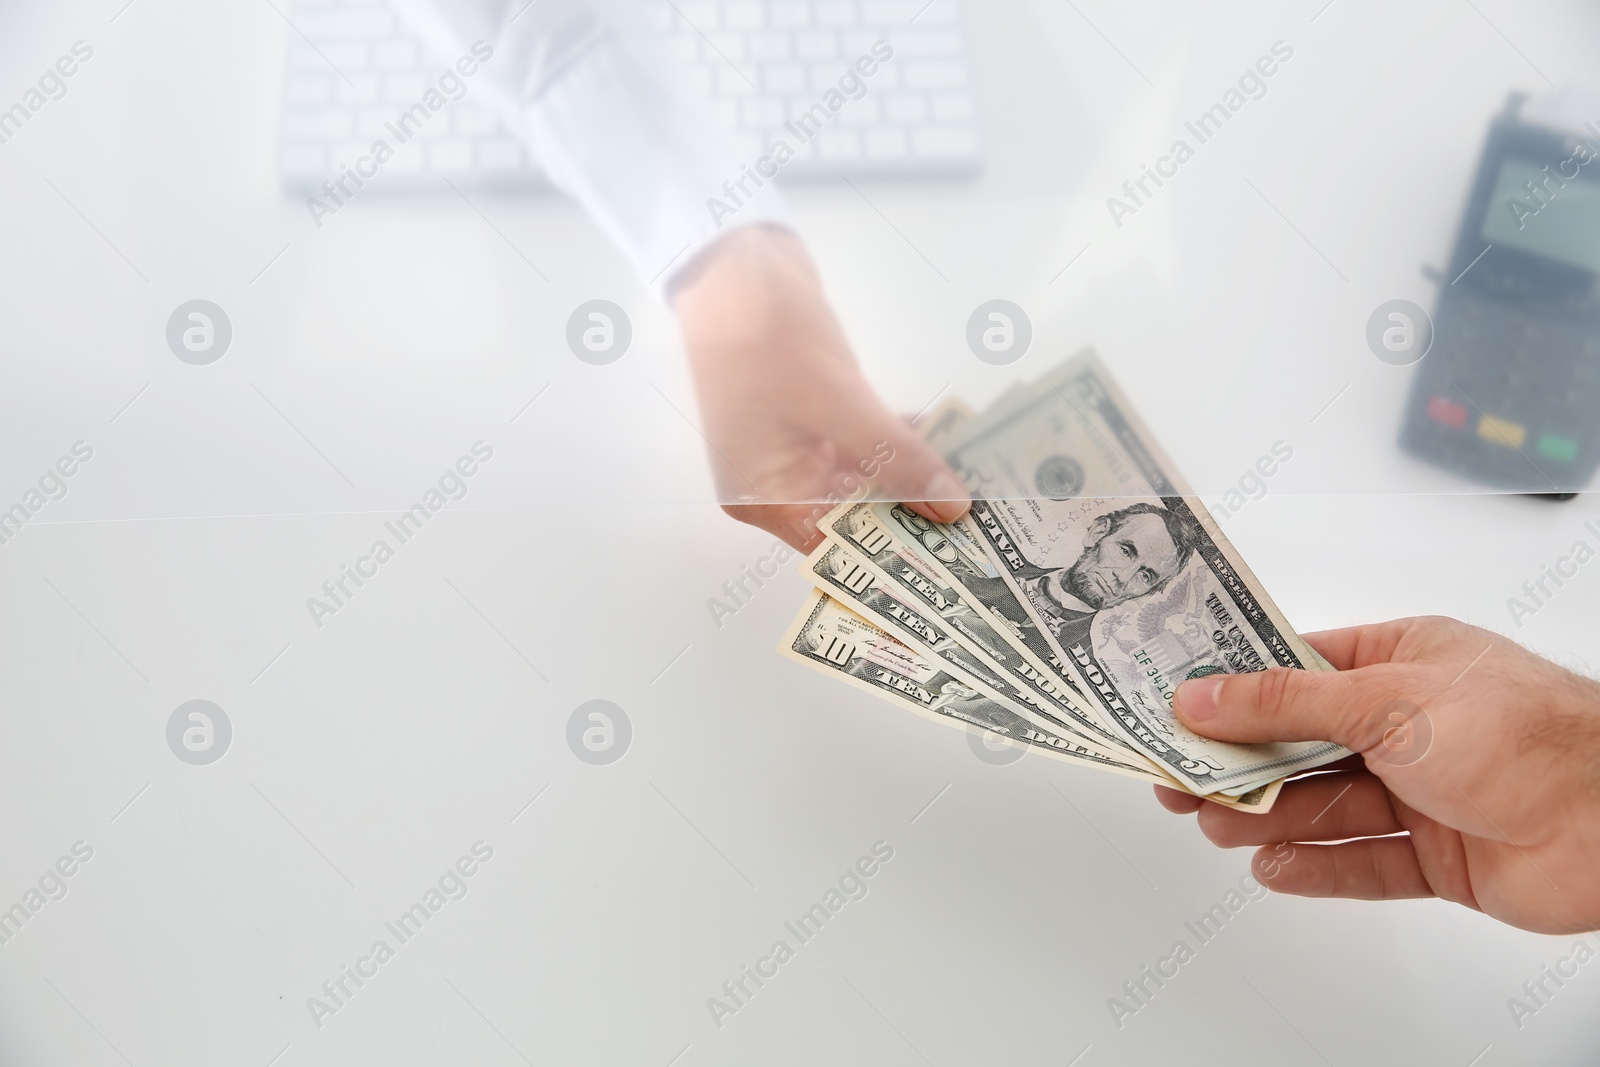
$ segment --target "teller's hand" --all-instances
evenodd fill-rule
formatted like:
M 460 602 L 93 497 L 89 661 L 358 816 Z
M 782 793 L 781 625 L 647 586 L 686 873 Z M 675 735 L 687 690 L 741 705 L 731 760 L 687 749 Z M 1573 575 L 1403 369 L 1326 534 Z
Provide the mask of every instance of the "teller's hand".
M 970 502 L 964 484 L 903 420 L 886 408 L 862 374 L 824 294 L 818 273 L 800 241 L 786 230 L 752 226 L 729 234 L 700 257 L 673 291 L 672 300 L 685 340 L 719 491 L 729 515 L 775 534 L 805 552 L 822 540 L 815 521 L 825 513 L 828 494 L 843 496 L 865 480 L 887 498 L 904 501 L 926 518 L 949 523 L 964 514 Z

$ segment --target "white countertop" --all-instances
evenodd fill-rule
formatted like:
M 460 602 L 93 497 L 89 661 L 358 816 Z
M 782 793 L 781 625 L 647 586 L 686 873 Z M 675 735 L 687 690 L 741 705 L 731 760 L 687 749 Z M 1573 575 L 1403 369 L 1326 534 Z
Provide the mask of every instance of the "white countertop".
M 81 840 L 94 852 L 0 953 L 0 1060 L 52 1064 L 742 1064 L 1543 1063 L 1593 1060 L 1600 986 L 1586 968 L 1518 1030 L 1505 1002 L 1577 940 L 1526 935 L 1438 901 L 1382 905 L 1275 898 L 1247 904 L 1204 946 L 1186 929 L 1245 874 L 1246 852 L 1218 852 L 1140 786 L 1030 758 L 1003 768 L 976 759 L 965 739 L 779 659 L 772 649 L 806 588 L 787 572 L 717 628 L 705 602 L 773 543 L 712 504 L 698 438 L 661 396 L 694 410 L 670 322 L 574 209 L 551 198 L 483 197 L 485 221 L 455 198 L 367 198 L 319 232 L 277 189 L 273 160 L 284 24 L 269 5 L 98 1 L 90 9 L 15 12 L 0 39 L 1 103 L 78 38 L 96 50 L 69 90 L 0 151 L 0 499 L 6 507 L 79 439 L 96 453 L 30 527 L 0 547 L 0 910 Z M 1600 572 L 1588 567 L 1518 629 L 1505 603 L 1600 518 L 1595 495 L 1564 503 L 1471 493 L 1399 459 L 1392 446 L 1407 373 L 1377 362 L 1361 340 L 1371 308 L 1394 296 L 1432 303 L 1419 265 L 1443 262 L 1485 124 L 1509 88 L 1568 81 L 1591 67 L 1597 16 L 1575 4 L 1433 4 L 1406 16 L 1375 2 L 1236 6 L 1225 13 L 999 0 L 966 4 L 990 165 L 981 181 L 799 188 L 793 201 L 863 357 L 896 406 L 913 412 L 946 386 L 979 403 L 1086 343 L 1101 349 L 1198 489 L 1215 495 L 1280 438 L 1298 457 L 1224 527 L 1299 629 L 1425 613 L 1456 615 L 1600 674 Z M 1269 89 L 1119 231 L 1103 201 L 1279 38 L 1296 49 Z M 495 447 L 464 500 L 437 516 L 319 629 L 305 604 L 478 439 Z M 1030 309 L 1036 350 L 1013 369 L 979 364 L 961 339 L 972 307 L 999 296 Z M 592 297 L 630 308 L 635 350 L 610 368 L 581 365 L 560 342 L 567 314 Z M 235 349 L 210 368 L 175 361 L 161 332 L 174 306 L 201 296 L 229 310 Z M 567 748 L 568 717 L 592 698 L 624 708 L 634 736 L 619 763 L 590 767 Z M 195 698 L 224 708 L 234 735 L 221 761 L 191 767 L 166 747 L 168 717 Z M 894 850 L 854 900 L 804 945 L 785 930 L 880 840 Z M 404 945 L 385 929 L 480 840 L 494 853 Z M 1106 1003 L 1182 938 L 1197 955 L 1119 1030 Z M 719 1029 L 706 1004 L 782 938 L 796 953 Z M 397 951 L 318 1028 L 306 1003 L 382 937 Z

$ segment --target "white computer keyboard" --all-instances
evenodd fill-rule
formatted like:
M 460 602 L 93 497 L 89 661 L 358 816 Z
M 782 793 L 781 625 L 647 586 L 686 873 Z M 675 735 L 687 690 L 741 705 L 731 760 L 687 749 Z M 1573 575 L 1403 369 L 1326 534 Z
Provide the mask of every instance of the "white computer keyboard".
M 754 160 L 856 60 L 881 39 L 893 45 L 896 57 L 873 76 L 869 94 L 852 102 L 783 169 L 784 180 L 866 176 L 938 176 L 976 173 L 982 161 L 967 55 L 955 0 L 638 0 L 643 31 L 657 36 L 685 66 L 685 77 L 737 139 L 740 154 Z M 427 92 L 440 67 L 382 0 L 299 0 L 288 9 L 292 23 L 284 88 L 281 170 L 287 188 L 312 192 L 368 151 L 387 123 Z M 433 116 L 416 139 L 385 166 L 382 186 L 395 190 L 443 188 L 438 175 L 488 188 L 538 188 L 546 185 L 537 162 L 492 114 L 468 96 Z

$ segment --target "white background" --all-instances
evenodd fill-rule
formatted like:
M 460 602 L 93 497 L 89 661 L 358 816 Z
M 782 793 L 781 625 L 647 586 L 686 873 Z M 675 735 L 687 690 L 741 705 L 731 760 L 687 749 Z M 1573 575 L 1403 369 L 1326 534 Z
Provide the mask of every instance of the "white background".
M 96 55 L 0 155 L 0 506 L 7 506 L 79 438 L 96 455 L 0 559 L 0 907 L 82 838 L 96 855 L 0 955 L 0 1060 L 22 1064 L 649 1064 L 1284 1063 L 1569 1063 L 1595 1058 L 1600 972 L 1589 967 L 1518 1031 L 1505 1001 L 1576 940 L 1527 935 L 1436 901 L 1380 905 L 1273 898 L 1249 906 L 1120 1031 L 1105 1003 L 1245 873 L 1245 853 L 1221 853 L 1137 786 L 1030 758 L 1001 769 L 975 759 L 965 739 L 779 659 L 771 650 L 805 588 L 787 572 L 718 629 L 705 603 L 773 543 L 715 509 L 701 456 L 689 386 L 670 321 L 575 209 L 553 198 L 478 197 L 494 229 L 456 197 L 364 197 L 320 230 L 279 188 L 274 165 L 285 23 L 266 2 L 102 1 L 2 8 L 0 107 L 81 38 Z M 1099 347 L 1193 483 L 1214 496 L 1281 438 L 1297 456 L 1225 529 L 1300 630 L 1430 612 L 1465 618 L 1597 672 L 1597 574 L 1585 570 L 1518 630 L 1505 604 L 1600 517 L 1592 495 L 1566 504 L 1474 493 L 1401 459 L 1392 447 L 1408 372 L 1380 364 L 1364 347 L 1366 316 L 1390 297 L 1433 301 L 1419 266 L 1444 262 L 1486 123 L 1509 89 L 1573 85 L 1592 67 L 1593 7 L 1501 1 L 1234 5 L 1228 9 L 997 0 L 965 6 L 990 165 L 980 181 L 799 188 L 795 210 L 874 378 L 901 410 L 916 411 L 947 386 L 979 403 L 1087 343 Z M 479 438 L 497 449 L 470 489 L 319 630 L 304 603 Z M 1103 203 L 1280 38 L 1296 55 L 1229 126 L 1119 231 Z M 316 1029 L 305 1003 L 479 838 L 496 856 L 338 1015 Z M 896 858 L 720 1031 L 705 1002 L 881 838 Z M 999 296 L 1030 309 L 1035 350 L 1012 369 L 983 366 L 964 347 L 970 309 Z M 607 369 L 579 364 L 561 339 L 571 309 L 599 297 L 631 309 L 635 348 Z M 173 307 L 200 296 L 228 309 L 236 339 L 222 362 L 199 369 L 173 359 L 162 334 Z M 580 764 L 564 741 L 571 710 L 594 697 L 616 701 L 633 720 L 633 748 L 610 768 Z M 224 706 L 235 727 L 231 751 L 209 768 L 181 764 L 165 746 L 167 716 L 195 697 Z

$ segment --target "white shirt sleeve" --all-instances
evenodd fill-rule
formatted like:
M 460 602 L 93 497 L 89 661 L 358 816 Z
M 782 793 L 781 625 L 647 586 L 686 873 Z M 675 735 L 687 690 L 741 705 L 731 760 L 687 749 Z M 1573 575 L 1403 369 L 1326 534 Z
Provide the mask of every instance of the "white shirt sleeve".
M 705 105 L 682 91 L 670 60 L 650 53 L 651 34 L 641 32 L 613 0 L 396 0 L 395 4 L 431 45 L 454 58 L 481 40 L 494 50 L 469 84 L 469 94 L 478 95 L 523 137 L 555 186 L 575 197 L 629 258 L 640 276 L 663 298 L 676 272 L 730 228 L 757 223 L 789 224 L 786 206 L 773 184 L 757 185 Z M 719 199 L 724 209 L 712 214 L 711 198 Z

